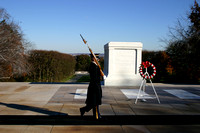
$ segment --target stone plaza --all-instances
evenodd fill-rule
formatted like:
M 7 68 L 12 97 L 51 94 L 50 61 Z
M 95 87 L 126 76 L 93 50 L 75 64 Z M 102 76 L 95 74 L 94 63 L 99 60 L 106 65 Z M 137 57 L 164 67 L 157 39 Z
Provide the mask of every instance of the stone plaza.
M 25 82 L 27 83 L 11 82 L 0 82 L 0 133 L 8 133 L 12 132 L 27 133 L 46 133 L 83 132 L 88 133 L 92 132 L 99 133 L 97 132 L 114 133 L 170 133 L 168 132 L 177 133 L 199 133 L 200 129 L 200 85 L 189 85 L 169 84 L 155 83 L 155 88 L 158 94 L 161 104 L 158 104 L 151 87 L 148 83 L 143 97 L 138 100 L 137 104 L 134 103 L 138 89 L 138 87 L 125 86 L 115 87 L 102 86 L 103 93 L 102 104 L 100 107 L 100 111 L 103 119 L 99 121 L 92 119 L 92 111 L 85 114 L 83 118 L 80 115 L 79 108 L 85 105 L 85 101 L 88 83 L 33 83 Z

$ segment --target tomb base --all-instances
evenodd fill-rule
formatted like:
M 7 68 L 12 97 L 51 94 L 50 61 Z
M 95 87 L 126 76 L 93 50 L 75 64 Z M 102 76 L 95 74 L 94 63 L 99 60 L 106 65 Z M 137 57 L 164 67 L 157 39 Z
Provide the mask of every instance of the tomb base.
M 116 76 L 112 75 L 114 76 L 108 76 L 104 82 L 104 85 L 107 86 L 139 86 L 141 85 L 142 79 L 140 76 L 129 76 L 131 77 L 124 76 L 120 75 L 122 76 L 114 75 Z

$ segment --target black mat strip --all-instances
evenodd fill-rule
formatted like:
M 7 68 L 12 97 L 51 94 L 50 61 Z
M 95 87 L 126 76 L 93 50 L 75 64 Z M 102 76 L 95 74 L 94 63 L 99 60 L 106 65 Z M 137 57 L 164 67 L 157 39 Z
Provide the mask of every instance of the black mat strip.
M 78 116 L 63 116 L 59 115 L 53 116 L 37 116 L 29 115 L 31 116 L 17 115 L 0 115 L 0 125 L 51 125 L 193 125 L 200 124 L 200 115 L 127 115 L 107 116 L 102 116 L 102 119 L 98 120 L 96 120 L 91 116 L 86 116 L 82 117 Z

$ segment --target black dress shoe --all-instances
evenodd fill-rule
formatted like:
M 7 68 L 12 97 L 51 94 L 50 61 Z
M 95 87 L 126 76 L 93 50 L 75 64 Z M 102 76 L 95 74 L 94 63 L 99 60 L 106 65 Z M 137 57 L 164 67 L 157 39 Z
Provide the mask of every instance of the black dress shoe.
M 98 117 L 98 120 L 102 120 L 102 116 L 100 114 Z
M 98 117 L 94 115 L 93 114 L 93 118 L 96 120 L 101 120 L 102 118 L 100 114 Z
M 81 107 L 80 110 L 81 117 L 83 117 L 83 116 L 85 112 Z

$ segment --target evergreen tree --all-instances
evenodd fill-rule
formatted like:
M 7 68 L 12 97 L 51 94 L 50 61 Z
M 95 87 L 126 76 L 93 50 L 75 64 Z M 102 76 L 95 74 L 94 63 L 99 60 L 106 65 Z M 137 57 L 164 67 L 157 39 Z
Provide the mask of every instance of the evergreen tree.
M 200 76 L 200 65 L 199 61 L 200 57 L 200 33 L 199 35 L 200 27 L 200 9 L 199 4 L 195 1 L 194 5 L 191 9 L 191 12 L 188 17 L 189 21 L 190 21 L 190 25 L 184 29 L 183 28 L 179 22 L 179 28 L 176 28 L 175 33 L 171 33 L 175 36 L 171 40 L 167 47 L 167 52 L 171 59 L 171 61 L 173 68 L 174 68 L 173 73 L 175 73 L 175 79 L 179 82 L 191 82 L 195 83 L 200 81 L 199 74 Z M 180 36 L 182 37 L 180 39 L 179 35 Z M 174 38 L 178 38 L 179 39 L 174 39 Z
M 198 33 L 199 35 L 200 27 L 200 9 L 199 5 L 196 1 L 196 0 L 195 1 L 194 5 L 191 9 L 191 12 L 189 16 L 189 17 L 191 24 L 190 29 L 191 31 L 189 32 L 196 34 Z

